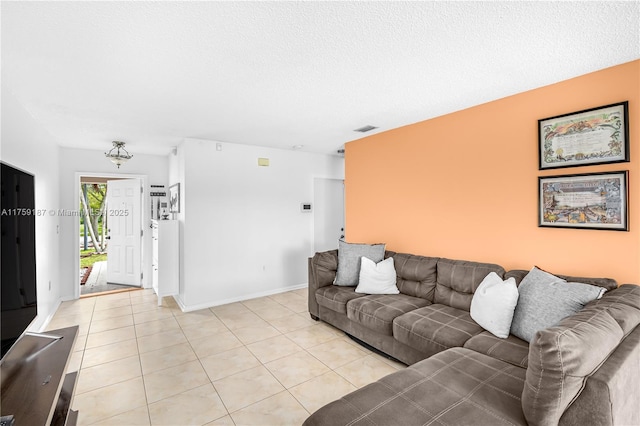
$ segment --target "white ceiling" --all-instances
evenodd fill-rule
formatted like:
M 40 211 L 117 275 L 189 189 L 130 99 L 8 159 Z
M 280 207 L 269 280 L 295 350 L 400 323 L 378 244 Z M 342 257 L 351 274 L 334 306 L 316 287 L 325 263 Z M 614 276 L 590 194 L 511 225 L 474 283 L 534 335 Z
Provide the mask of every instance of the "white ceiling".
M 64 146 L 108 150 L 112 140 L 124 140 L 130 152 L 165 154 L 187 137 L 291 149 L 292 145 L 303 145 L 306 151 L 333 153 L 346 142 L 365 136 L 352 130 L 370 124 L 381 128 L 365 135 L 387 130 L 640 58 L 640 1 L 619 2 L 295 2 L 1 2 L 2 85 Z

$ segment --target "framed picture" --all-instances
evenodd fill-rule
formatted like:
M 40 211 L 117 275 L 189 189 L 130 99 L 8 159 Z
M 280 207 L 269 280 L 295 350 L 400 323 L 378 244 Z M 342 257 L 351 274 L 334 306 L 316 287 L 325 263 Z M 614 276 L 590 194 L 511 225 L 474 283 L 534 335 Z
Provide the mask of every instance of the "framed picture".
M 546 169 L 608 163 L 629 162 L 628 111 L 628 101 L 605 106 L 544 119 L 538 120 L 539 164 L 539 170 Z
M 169 213 L 180 213 L 180 183 L 177 183 L 169 187 Z
M 604 173 L 560 176 L 539 177 L 539 227 L 555 227 L 628 231 L 628 171 Z

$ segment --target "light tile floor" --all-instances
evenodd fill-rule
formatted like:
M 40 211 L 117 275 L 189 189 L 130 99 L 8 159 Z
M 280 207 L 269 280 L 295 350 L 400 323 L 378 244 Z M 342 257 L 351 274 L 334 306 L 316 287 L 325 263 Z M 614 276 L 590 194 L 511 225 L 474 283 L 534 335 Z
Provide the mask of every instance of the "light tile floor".
M 353 342 L 342 332 L 327 324 L 311 320 L 307 308 L 307 289 L 302 289 L 280 294 L 183 314 L 172 298 L 164 298 L 162 307 L 157 306 L 157 298 L 150 289 L 92 297 L 63 303 L 48 326 L 49 330 L 78 324 L 81 330 L 67 371 L 80 371 L 73 407 L 79 411 L 79 425 L 124 425 L 300 425 L 308 415 L 325 404 L 405 366 L 380 356 Z

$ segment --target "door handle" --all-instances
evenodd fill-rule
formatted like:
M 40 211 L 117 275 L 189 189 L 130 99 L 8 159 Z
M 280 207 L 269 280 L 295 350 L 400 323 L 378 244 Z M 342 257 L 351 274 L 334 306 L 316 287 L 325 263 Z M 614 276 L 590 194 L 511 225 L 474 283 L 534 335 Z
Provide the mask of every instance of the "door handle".
M 105 239 L 110 240 L 110 236 L 106 236 Z

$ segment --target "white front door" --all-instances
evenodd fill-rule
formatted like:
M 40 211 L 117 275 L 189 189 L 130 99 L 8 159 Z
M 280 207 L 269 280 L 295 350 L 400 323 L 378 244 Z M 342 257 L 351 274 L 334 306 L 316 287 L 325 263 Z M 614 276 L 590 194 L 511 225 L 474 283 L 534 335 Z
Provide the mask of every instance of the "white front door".
M 338 248 L 338 239 L 343 239 L 345 234 L 344 226 L 344 181 L 340 179 L 336 179 L 314 178 L 314 251 L 319 252 L 336 249 Z
M 109 240 L 107 250 L 107 283 L 141 286 L 141 210 L 142 188 L 140 179 L 124 179 L 122 180 L 108 180 L 107 185 L 107 210 L 108 236 Z

